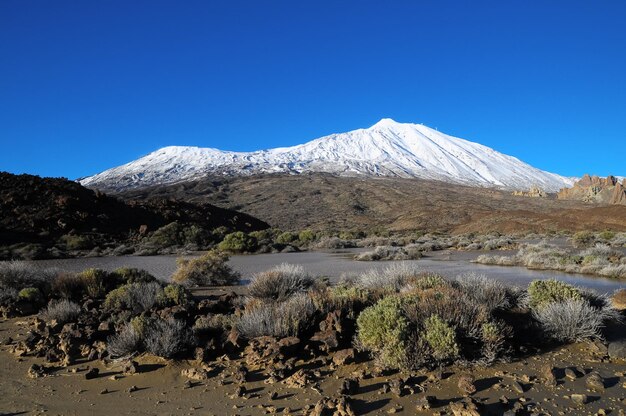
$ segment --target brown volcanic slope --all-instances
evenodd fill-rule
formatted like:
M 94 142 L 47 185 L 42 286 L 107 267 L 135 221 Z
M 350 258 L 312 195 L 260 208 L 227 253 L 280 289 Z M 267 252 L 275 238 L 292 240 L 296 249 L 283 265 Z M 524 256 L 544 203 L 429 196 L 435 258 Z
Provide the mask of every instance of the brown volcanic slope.
M 43 178 L 31 175 L 16 175 L 0 171 L 0 245 L 31 242 L 47 242 L 53 240 L 66 233 L 95 233 L 105 236 L 127 238 L 130 232 L 138 230 L 141 225 L 147 225 L 150 231 L 174 221 L 189 225 L 194 224 L 209 229 L 224 226 L 229 229 L 249 231 L 267 228 L 267 224 L 251 216 L 211 205 L 207 203 L 195 204 L 189 202 L 160 199 L 127 202 L 86 188 L 75 182 L 60 178 Z
M 626 207 L 593 205 L 575 201 L 564 201 L 553 198 L 534 198 L 516 197 L 505 191 L 448 184 L 443 182 L 412 179 L 386 178 L 351 178 L 322 174 L 303 175 L 269 175 L 233 178 L 216 177 L 162 187 L 156 187 L 126 192 L 122 195 L 129 198 L 170 197 L 183 198 L 189 201 L 204 201 L 245 212 L 285 230 L 295 230 L 307 228 L 345 230 L 351 229 L 434 230 L 453 232 L 478 232 L 497 231 L 501 232 L 601 230 L 607 229 L 626 230 Z

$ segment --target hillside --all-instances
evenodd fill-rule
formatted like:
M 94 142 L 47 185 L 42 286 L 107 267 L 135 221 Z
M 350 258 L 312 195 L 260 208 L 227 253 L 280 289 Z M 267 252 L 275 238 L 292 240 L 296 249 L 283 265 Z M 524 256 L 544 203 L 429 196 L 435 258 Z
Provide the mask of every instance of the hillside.
M 113 168 L 93 176 L 81 179 L 81 184 L 95 189 L 120 191 L 200 179 L 208 175 L 227 177 L 253 176 L 272 173 L 302 174 L 307 173 L 328 173 L 348 177 L 391 177 L 428 179 L 479 187 L 493 187 L 514 190 L 527 190 L 533 185 L 551 193 L 572 185 L 573 180 L 535 168 L 514 157 L 503 154 L 481 144 L 450 136 L 420 124 L 400 123 L 390 119 L 383 119 L 369 128 L 330 135 L 296 146 L 249 152 L 234 152 L 208 148 L 173 146 L 163 148 L 122 166 Z
M 194 225 L 208 231 L 221 227 L 230 230 L 241 230 L 248 231 L 262 229 L 268 227 L 265 223 L 251 216 L 203 202 L 198 204 L 170 199 L 157 199 L 146 201 L 125 202 L 117 198 L 88 189 L 75 182 L 60 178 L 45 178 L 29 175 L 15 175 L 0 171 L 0 245 L 5 246 L 31 243 L 49 246 L 57 244 L 62 237 L 89 235 L 95 246 L 98 242 L 111 240 L 122 242 L 140 234 L 148 234 L 165 225 L 176 222 L 182 225 Z
M 207 202 L 245 212 L 265 221 L 274 227 L 290 230 L 307 228 L 344 230 L 348 229 L 435 230 L 459 233 L 464 232 L 519 232 L 572 231 L 588 229 L 602 230 L 607 229 L 626 230 L 626 208 L 617 206 L 609 207 L 585 204 L 581 202 L 556 200 L 553 195 L 549 198 L 530 198 L 513 196 L 509 192 L 492 189 L 456 185 L 438 181 L 401 178 L 365 178 L 343 177 L 325 174 L 287 175 L 276 174 L 234 178 L 215 177 L 196 181 L 124 192 L 123 197 L 140 200 L 151 197 L 174 197 L 196 202 Z

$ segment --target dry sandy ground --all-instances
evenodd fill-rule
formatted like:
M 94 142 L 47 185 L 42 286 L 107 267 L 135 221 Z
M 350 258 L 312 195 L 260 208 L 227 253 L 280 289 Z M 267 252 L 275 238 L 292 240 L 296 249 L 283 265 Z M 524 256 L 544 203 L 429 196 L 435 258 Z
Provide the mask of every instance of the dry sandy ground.
M 49 376 L 35 379 L 27 378 L 28 367 L 41 359 L 29 357 L 17 359 L 4 344 L 0 349 L 0 414 L 49 415 L 179 415 L 229 415 L 304 414 L 307 406 L 312 407 L 323 395 L 335 397 L 344 378 L 362 371 L 370 375 L 374 365 L 369 361 L 346 365 L 333 370 L 324 359 L 311 362 L 298 361 L 295 366 L 319 369 L 319 392 L 311 388 L 290 388 L 280 383 L 266 385 L 263 369 L 250 369 L 244 397 L 234 396 L 238 386 L 232 374 L 242 360 L 216 361 L 211 379 L 186 385 L 180 370 L 194 364 L 190 362 L 169 362 L 150 356 L 139 356 L 140 373 L 113 380 L 112 376 L 120 373 L 120 369 L 100 362 L 79 363 L 68 368 L 60 368 Z M 477 391 L 472 397 L 481 405 L 480 414 L 502 414 L 517 403 L 551 415 L 566 414 L 592 415 L 604 410 L 606 414 L 621 415 L 626 407 L 626 363 L 602 361 L 589 344 L 578 344 L 509 363 L 467 369 L 456 367 L 443 368 L 441 380 L 436 372 L 415 373 L 407 385 L 416 392 L 399 397 L 383 389 L 386 383 L 401 376 L 397 373 L 363 378 L 357 393 L 351 396 L 355 414 L 375 415 L 392 413 L 403 414 L 448 414 L 449 404 L 461 400 L 463 396 L 457 386 L 459 375 L 468 371 L 475 376 Z M 605 380 L 606 389 L 602 392 L 587 390 L 583 376 L 571 381 L 564 373 L 565 367 L 576 367 L 586 373 L 597 370 Z M 16 338 L 25 332 L 24 318 L 0 321 L 0 339 L 4 340 L 9 336 Z M 556 367 L 557 386 L 549 386 L 543 383 L 540 368 L 547 363 Z M 424 396 L 433 396 L 438 399 L 429 410 L 417 411 L 416 406 Z M 569 397 L 573 393 L 587 394 L 591 402 L 585 405 L 575 405 Z M 99 378 L 84 380 L 85 368 L 92 365 L 100 369 Z M 523 391 L 515 391 L 514 381 L 519 382 Z M 505 397 L 509 405 L 501 404 Z

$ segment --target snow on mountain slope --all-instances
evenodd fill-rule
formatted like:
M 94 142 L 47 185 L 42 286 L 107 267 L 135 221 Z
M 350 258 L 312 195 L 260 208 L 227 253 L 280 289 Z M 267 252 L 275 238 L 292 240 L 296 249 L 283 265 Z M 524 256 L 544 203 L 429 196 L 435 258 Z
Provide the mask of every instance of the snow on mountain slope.
M 132 162 L 80 180 L 81 184 L 85 186 L 118 190 L 185 181 L 211 174 L 238 176 L 278 172 L 296 174 L 306 172 L 324 172 L 347 176 L 393 176 L 432 179 L 474 186 L 491 186 L 509 189 L 527 189 L 534 185 L 551 192 L 571 186 L 575 180 L 537 169 L 511 156 L 505 155 L 483 145 L 447 135 L 420 124 L 399 123 L 389 119 L 383 119 L 371 127 L 323 137 L 301 145 L 251 152 L 233 152 L 207 148 L 173 146 L 160 149 Z

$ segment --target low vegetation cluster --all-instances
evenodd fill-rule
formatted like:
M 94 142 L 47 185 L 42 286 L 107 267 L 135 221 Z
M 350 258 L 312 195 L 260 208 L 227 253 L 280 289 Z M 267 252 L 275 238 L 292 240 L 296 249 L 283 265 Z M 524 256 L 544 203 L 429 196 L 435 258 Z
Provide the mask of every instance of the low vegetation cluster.
M 556 280 L 534 280 L 527 289 L 513 289 L 479 275 L 469 274 L 452 279 L 435 274 L 421 273 L 405 264 L 395 264 L 381 271 L 370 271 L 334 286 L 308 274 L 301 266 L 283 265 L 255 275 L 243 296 L 224 289 L 221 295 L 193 296 L 193 286 L 236 284 L 239 278 L 225 264 L 227 256 L 212 252 L 198 259 L 182 261 L 173 283 L 167 285 L 141 270 L 120 269 L 113 272 L 91 269 L 75 274 L 37 269 L 25 263 L 0 263 L 0 310 L 5 317 L 37 314 L 25 339 L 15 342 L 11 349 L 19 356 L 36 355 L 55 365 L 105 358 L 129 357 L 144 352 L 167 358 L 194 358 L 204 362 L 226 354 L 242 354 L 248 363 L 276 362 L 294 356 L 314 358 L 329 355 L 339 364 L 371 357 L 382 367 L 409 371 L 454 363 L 488 364 L 509 358 L 533 348 L 602 337 L 602 329 L 608 323 L 622 318 L 607 298 Z M 275 377 L 288 377 L 289 369 Z
M 476 262 L 489 265 L 522 266 L 533 269 L 548 270 L 557 270 L 572 273 L 579 273 L 592 274 L 612 278 L 626 278 L 626 256 L 624 252 L 608 245 L 599 243 L 592 247 L 576 250 L 568 249 L 544 242 L 524 245 L 514 256 L 502 256 L 482 255 L 477 258 Z

